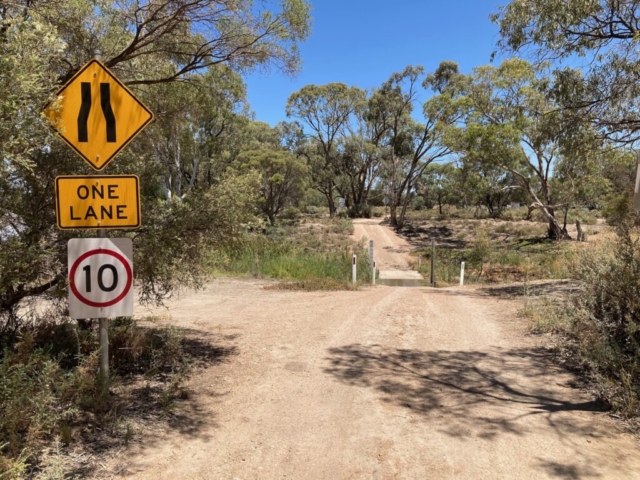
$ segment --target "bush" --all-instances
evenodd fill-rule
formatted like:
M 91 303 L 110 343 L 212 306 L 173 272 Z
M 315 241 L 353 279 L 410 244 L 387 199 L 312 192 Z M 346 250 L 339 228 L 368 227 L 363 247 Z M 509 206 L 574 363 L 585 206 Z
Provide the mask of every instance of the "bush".
M 353 224 L 352 224 L 351 220 L 347 219 L 335 218 L 330 225 L 329 232 L 342 235 L 352 235 L 354 230 Z
M 300 214 L 300 210 L 295 207 L 291 206 L 284 209 L 280 215 L 281 218 L 288 220 L 293 220 L 297 219 Z
M 411 208 L 414 210 L 419 211 L 425 208 L 426 207 L 426 203 L 424 197 L 420 196 L 417 196 L 411 199 Z
M 119 420 L 115 415 L 117 396 L 109 397 L 101 394 L 97 385 L 98 357 L 98 339 L 95 330 L 80 330 L 75 322 L 54 322 L 49 318 L 37 323 L 22 326 L 16 341 L 0 354 L 0 478 L 16 479 L 31 475 L 38 465 L 42 449 L 58 437 L 64 444 L 72 442 L 70 425 L 86 419 L 88 412 L 94 421 L 105 426 Z M 182 345 L 182 336 L 174 329 L 140 327 L 132 318 L 119 318 L 110 322 L 110 364 L 113 382 L 119 377 L 141 374 L 160 381 L 161 398 L 170 400 L 172 395 L 183 394 L 175 388 L 188 370 Z
M 501 219 L 509 221 L 516 221 L 525 220 L 527 216 L 528 211 L 528 207 L 521 207 L 516 209 L 506 208 L 502 210 L 500 217 Z
M 367 205 L 356 204 L 348 209 L 348 216 L 351 218 L 371 218 L 371 206 Z
M 327 212 L 327 211 L 326 207 L 315 206 L 313 205 L 309 205 L 305 207 L 305 212 L 310 215 L 314 217 L 320 217 L 324 216 Z
M 636 213 L 633 204 L 633 195 L 629 192 L 616 196 L 609 199 L 603 209 L 603 214 L 608 224 L 614 226 L 633 225 L 637 226 L 640 225 L 640 215 Z
M 90 396 L 98 396 L 92 367 L 96 366 L 97 356 L 85 357 L 78 368 L 66 372 L 46 351 L 38 349 L 33 350 L 34 341 L 28 334 L 13 352 L 6 351 L 0 363 L 0 436 L 4 443 L 0 452 L 0 478 L 21 478 L 25 470 L 37 457 L 43 441 L 60 432 L 64 427 L 78 412 L 81 399 Z
M 576 273 L 582 285 L 582 292 L 577 298 L 571 313 L 573 321 L 572 331 L 577 357 L 590 373 L 602 397 L 616 410 L 627 417 L 640 415 L 640 246 L 637 236 L 638 232 L 631 233 L 629 229 L 621 229 L 616 240 L 599 245 L 593 250 L 583 251 Z

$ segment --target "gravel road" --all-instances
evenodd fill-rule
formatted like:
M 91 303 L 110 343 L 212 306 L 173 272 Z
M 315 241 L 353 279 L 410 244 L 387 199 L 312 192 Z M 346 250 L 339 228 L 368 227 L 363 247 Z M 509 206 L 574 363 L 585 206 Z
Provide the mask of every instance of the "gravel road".
M 587 479 L 640 479 L 640 459 L 637 441 L 599 409 L 591 396 L 575 387 L 575 377 L 556 366 L 539 338 L 526 336 L 523 321 L 517 317 L 518 300 L 501 299 L 480 288 L 452 288 L 448 289 L 371 287 L 354 292 L 294 292 L 265 289 L 264 281 L 217 280 L 203 291 L 185 294 L 170 305 L 171 324 L 186 328 L 217 347 L 208 352 L 214 364 L 190 380 L 191 397 L 179 404 L 166 431 L 148 432 L 107 467 L 119 478 L 154 479 Z M 388 250 L 389 257 L 381 260 L 401 268 L 402 241 L 397 250 Z

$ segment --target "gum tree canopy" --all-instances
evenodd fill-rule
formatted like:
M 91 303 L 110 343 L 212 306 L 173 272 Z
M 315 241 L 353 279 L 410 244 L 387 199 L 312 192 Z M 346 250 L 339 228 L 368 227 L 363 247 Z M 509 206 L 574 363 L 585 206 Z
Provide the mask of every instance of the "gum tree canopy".
M 104 63 L 156 113 L 157 124 L 146 131 L 119 156 L 107 173 L 138 173 L 142 182 L 143 227 L 134 233 L 136 275 L 144 299 L 159 301 L 178 286 L 198 283 L 205 273 L 207 252 L 217 245 L 235 241 L 241 224 L 251 220 L 259 187 L 255 174 L 228 174 L 214 166 L 223 164 L 235 154 L 238 132 L 242 126 L 244 93 L 241 75 L 253 69 L 274 67 L 287 74 L 295 73 L 301 64 L 297 45 L 310 34 L 310 4 L 305 0 L 272 0 L 261 2 L 250 0 L 17 0 L 0 3 L 0 223 L 0 335 L 17 324 L 17 303 L 26 298 L 45 293 L 52 298 L 65 297 L 66 240 L 80 232 L 61 232 L 55 228 L 54 179 L 59 174 L 91 173 L 86 166 L 51 133 L 40 113 L 59 86 L 100 50 Z
M 626 143 L 637 140 L 640 129 L 640 117 L 637 113 L 637 103 L 640 96 L 640 51 L 636 48 L 640 26 L 640 0 L 513 0 L 492 17 L 499 26 L 501 37 L 499 44 L 504 50 L 529 54 L 539 60 L 563 61 L 569 59 L 584 66 L 578 69 L 566 68 L 556 71 L 558 88 L 555 93 L 560 102 L 580 118 L 592 123 L 604 137 Z

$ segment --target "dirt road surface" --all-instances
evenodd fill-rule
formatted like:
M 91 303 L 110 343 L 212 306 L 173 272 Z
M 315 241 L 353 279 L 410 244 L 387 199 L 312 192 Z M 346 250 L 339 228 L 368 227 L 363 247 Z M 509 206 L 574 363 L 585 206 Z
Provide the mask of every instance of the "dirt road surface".
M 409 270 L 408 256 L 412 249 L 408 242 L 395 234 L 395 233 L 389 226 L 381 225 L 381 219 L 359 219 L 353 221 L 354 228 L 354 232 L 352 236 L 355 241 L 359 241 L 364 238 L 368 240 L 374 240 L 375 254 L 377 266 L 380 270 Z
M 590 395 L 574 387 L 575 377 L 556 366 L 539 338 L 526 336 L 523 320 L 517 318 L 518 301 L 494 296 L 481 288 L 447 289 L 372 287 L 353 292 L 291 292 L 265 289 L 266 281 L 217 280 L 201 292 L 185 294 L 170 305 L 171 322 L 214 344 L 209 354 L 213 365 L 191 378 L 191 398 L 179 403 L 166 430 L 143 432 L 140 441 L 118 455 L 101 474 L 134 479 L 612 479 L 640 478 L 640 457 L 637 442 L 599 408 Z M 399 268 L 403 245 L 380 259 Z

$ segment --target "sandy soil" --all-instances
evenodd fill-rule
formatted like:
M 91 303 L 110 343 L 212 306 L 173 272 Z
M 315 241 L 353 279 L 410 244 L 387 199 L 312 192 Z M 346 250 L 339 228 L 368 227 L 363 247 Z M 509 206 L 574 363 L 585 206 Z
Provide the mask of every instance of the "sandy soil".
M 525 336 L 522 321 L 516 317 L 518 301 L 501 298 L 482 288 L 446 289 L 373 287 L 355 292 L 295 292 L 264 289 L 265 281 L 218 280 L 199 293 L 188 293 L 170 305 L 171 323 L 189 329 L 216 346 L 216 363 L 191 379 L 192 396 L 179 404 L 165 431 L 143 432 L 142 440 L 121 453 L 97 475 L 141 479 L 539 479 L 640 478 L 640 459 L 637 442 L 599 408 L 591 396 L 575 388 L 575 378 L 555 365 L 540 339 Z M 355 229 L 366 231 L 369 239 L 392 238 L 379 261 L 401 268 L 406 246 L 386 230 L 371 232 L 375 225 L 359 224 Z

